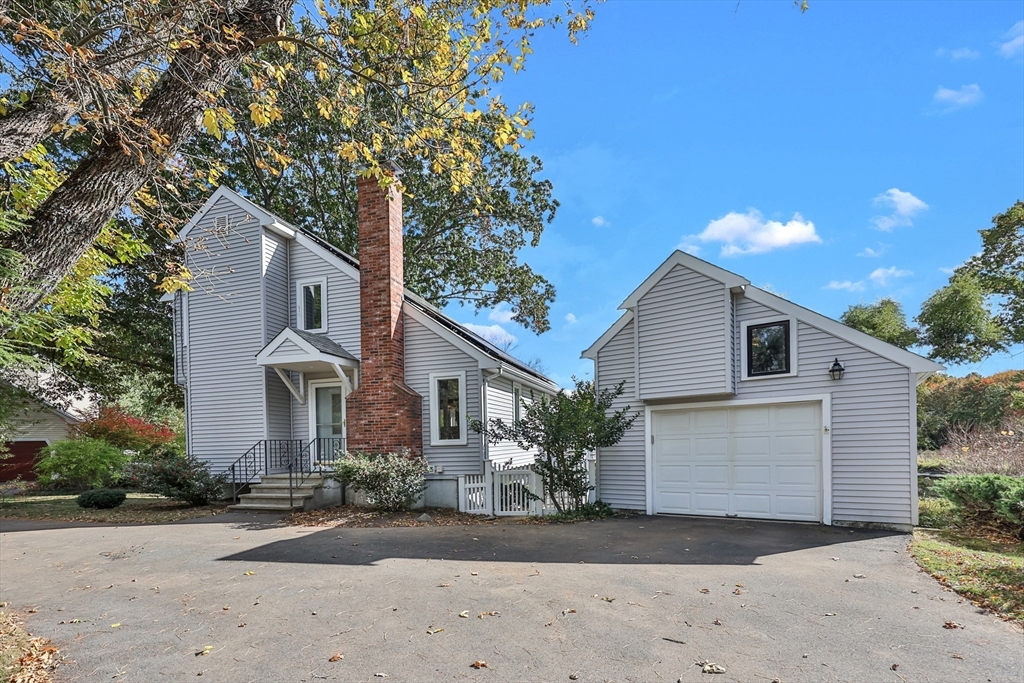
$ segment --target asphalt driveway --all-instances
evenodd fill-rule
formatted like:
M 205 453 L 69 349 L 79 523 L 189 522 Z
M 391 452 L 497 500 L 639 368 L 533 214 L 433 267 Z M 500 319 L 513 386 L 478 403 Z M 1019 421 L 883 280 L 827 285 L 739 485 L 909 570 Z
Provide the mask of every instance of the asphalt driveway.
M 558 527 L 510 524 L 460 527 L 365 529 L 312 529 L 281 526 L 272 516 L 231 514 L 170 525 L 113 527 L 0 521 L 0 598 L 19 610 L 35 609 L 28 619 L 31 632 L 53 639 L 69 657 L 60 678 L 78 681 L 239 681 L 433 681 L 437 680 L 540 681 L 894 681 L 1024 681 L 1024 634 L 974 607 L 921 573 L 907 553 L 905 535 L 787 524 L 640 516 Z M 703 674 L 694 663 L 706 659 L 725 667 L 724 675 Z M 944 629 L 947 620 L 964 628 Z M 479 659 L 488 667 L 470 668 Z

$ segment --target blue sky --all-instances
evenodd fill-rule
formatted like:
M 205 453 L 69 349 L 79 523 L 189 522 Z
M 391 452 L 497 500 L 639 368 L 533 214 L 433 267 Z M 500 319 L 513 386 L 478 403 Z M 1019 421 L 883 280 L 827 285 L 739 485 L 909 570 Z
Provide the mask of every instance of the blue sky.
M 536 138 L 526 149 L 542 158 L 562 206 L 539 246 L 522 257 L 557 287 L 549 332 L 538 336 L 508 321 L 508 312 L 449 307 L 455 319 L 516 337 L 513 353 L 525 359 L 540 357 L 549 376 L 566 386 L 572 375 L 591 376 L 592 363 L 578 357 L 618 316 L 617 305 L 676 248 L 683 248 L 834 319 L 851 304 L 893 296 L 914 316 L 925 298 L 947 281 L 949 270 L 980 249 L 977 232 L 1024 194 L 1024 2 L 813 2 L 805 15 L 786 0 L 754 2 L 611 2 L 598 5 L 591 31 L 576 47 L 555 31 L 538 34 L 526 70 L 502 84 L 506 101 L 534 103 Z M 1024 367 L 1021 347 L 977 365 L 949 368 L 955 375 Z

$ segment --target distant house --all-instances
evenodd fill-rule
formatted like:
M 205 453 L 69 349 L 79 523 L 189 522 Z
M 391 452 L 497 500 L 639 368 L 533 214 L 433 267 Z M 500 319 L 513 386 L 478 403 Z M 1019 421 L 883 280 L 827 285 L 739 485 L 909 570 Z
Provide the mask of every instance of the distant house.
M 458 506 L 457 476 L 482 474 L 486 461 L 530 463 L 535 455 L 509 443 L 490 445 L 468 425 L 471 419 L 514 418 L 516 398 L 534 393 L 553 394 L 558 388 L 551 380 L 477 336 L 404 287 L 401 195 L 381 190 L 374 179 L 359 182 L 359 261 L 306 231 L 294 227 L 226 187 L 219 188 L 179 235 L 197 283 L 194 291 L 173 295 L 176 382 L 185 388 L 188 449 L 193 455 L 239 482 L 261 482 L 243 501 L 243 507 L 276 509 L 299 504 L 282 490 L 280 476 L 289 469 L 314 470 L 342 450 L 382 452 L 403 450 L 424 455 L 430 468 L 425 496 L 428 505 Z
M 677 250 L 619 306 L 625 312 L 582 356 L 594 360 L 596 382 L 602 390 L 624 382 L 625 391 L 617 403 L 637 409 L 640 416 L 618 445 L 597 452 L 598 496 L 613 507 L 660 513 L 772 519 L 841 524 L 871 523 L 905 528 L 918 522 L 916 462 L 916 386 L 943 366 L 883 342 L 750 284 L 748 279 Z
M 90 397 L 69 397 L 59 405 L 49 402 L 40 396 L 39 383 L 45 384 L 46 378 L 38 379 L 33 376 L 32 382 L 18 382 L 26 392 L 13 418 L 13 437 L 4 444 L 8 456 L 0 460 L 0 483 L 20 478 L 24 481 L 34 481 L 36 477 L 33 467 L 43 448 L 52 443 L 69 437 L 74 426 L 87 419 L 95 408 L 95 401 Z

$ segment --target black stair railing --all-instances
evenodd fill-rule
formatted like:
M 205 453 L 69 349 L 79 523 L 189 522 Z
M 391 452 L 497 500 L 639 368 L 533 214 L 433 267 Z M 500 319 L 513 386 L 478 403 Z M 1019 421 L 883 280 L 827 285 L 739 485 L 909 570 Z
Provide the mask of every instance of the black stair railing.
M 262 440 L 257 442 L 227 470 L 232 489 L 232 499 L 236 503 L 239 492 L 261 475 L 288 472 L 297 458 L 297 454 L 306 446 L 304 440 L 284 439 Z

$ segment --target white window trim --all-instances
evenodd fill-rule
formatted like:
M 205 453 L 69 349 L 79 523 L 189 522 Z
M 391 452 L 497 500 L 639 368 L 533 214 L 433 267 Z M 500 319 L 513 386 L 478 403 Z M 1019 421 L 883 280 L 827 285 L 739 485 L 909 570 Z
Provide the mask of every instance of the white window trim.
M 466 380 L 466 371 L 447 373 L 429 373 L 429 398 L 430 446 L 464 445 L 468 444 L 466 414 L 467 409 Z M 437 380 L 456 379 L 459 383 L 459 415 L 460 437 L 456 439 L 442 440 L 439 435 L 439 426 L 437 420 L 436 409 L 439 405 L 437 393 Z
M 740 345 L 741 381 L 780 379 L 798 376 L 799 372 L 798 353 L 798 320 L 791 316 L 780 315 L 774 317 L 770 317 L 741 321 Z M 789 337 L 790 365 L 789 372 L 763 375 L 748 376 L 748 327 L 787 321 L 789 325 Z
M 327 277 L 321 277 L 319 278 L 313 278 L 303 279 L 296 282 L 296 309 L 297 315 L 296 320 L 297 328 L 303 331 L 314 333 L 326 333 L 328 330 L 328 302 Z M 321 285 L 321 327 L 308 329 L 304 328 L 304 303 L 303 288 L 310 285 Z

